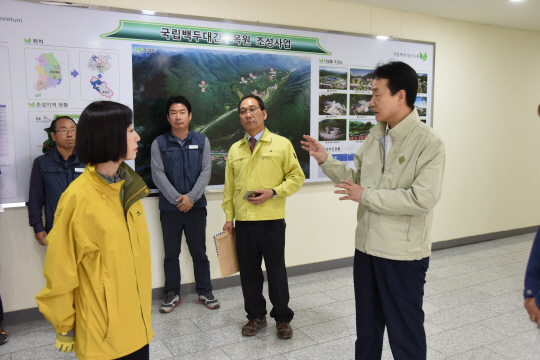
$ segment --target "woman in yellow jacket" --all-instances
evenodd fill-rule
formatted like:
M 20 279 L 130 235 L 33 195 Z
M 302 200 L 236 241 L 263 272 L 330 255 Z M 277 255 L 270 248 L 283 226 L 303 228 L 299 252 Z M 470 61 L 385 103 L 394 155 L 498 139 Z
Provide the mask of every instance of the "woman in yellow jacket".
M 141 199 L 151 193 L 143 181 L 123 160 L 135 160 L 140 138 L 133 128 L 131 110 L 122 104 L 106 101 L 91 103 L 81 114 L 76 137 L 76 152 L 81 161 L 88 164 L 82 175 L 72 182 L 59 201 L 52 230 L 47 237 L 48 247 L 44 268 L 47 285 L 36 297 L 41 312 L 55 327 L 57 334 L 57 347 L 62 351 L 76 351 L 78 359 L 87 360 L 122 359 L 149 359 L 149 344 L 153 335 L 151 327 L 151 280 L 149 235 Z

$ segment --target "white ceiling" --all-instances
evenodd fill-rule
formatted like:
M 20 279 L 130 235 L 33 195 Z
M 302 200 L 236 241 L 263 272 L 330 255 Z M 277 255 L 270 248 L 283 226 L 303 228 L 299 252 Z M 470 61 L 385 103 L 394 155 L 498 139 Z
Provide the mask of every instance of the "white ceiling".
M 402 11 L 464 21 L 527 30 L 540 31 L 540 0 L 527 0 L 520 2 L 512 2 L 509 0 L 330 0 L 338 2 L 350 3 Z

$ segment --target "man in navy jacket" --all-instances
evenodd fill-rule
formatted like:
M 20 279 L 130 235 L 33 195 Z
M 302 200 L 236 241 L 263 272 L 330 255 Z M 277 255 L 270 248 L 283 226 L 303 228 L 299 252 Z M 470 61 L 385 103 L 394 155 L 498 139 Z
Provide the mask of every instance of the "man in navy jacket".
M 29 223 L 34 229 L 36 239 L 41 246 L 47 246 L 45 239 L 53 225 L 56 208 L 61 195 L 66 190 L 70 183 L 84 171 L 85 165 L 80 162 L 75 154 L 75 143 L 76 125 L 73 119 L 67 116 L 62 116 L 52 121 L 50 128 L 51 138 L 57 143 L 51 150 L 35 159 L 33 164 L 30 181 L 29 199 L 28 203 Z M 45 226 L 42 217 L 43 207 L 45 211 Z

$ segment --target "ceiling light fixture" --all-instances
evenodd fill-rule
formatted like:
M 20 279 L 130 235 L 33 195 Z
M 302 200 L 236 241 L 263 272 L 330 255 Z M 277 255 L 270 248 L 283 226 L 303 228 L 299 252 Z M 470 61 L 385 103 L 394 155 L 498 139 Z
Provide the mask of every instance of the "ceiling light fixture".
M 388 40 L 390 37 L 389 36 L 381 35 L 377 35 L 376 38 L 380 40 Z

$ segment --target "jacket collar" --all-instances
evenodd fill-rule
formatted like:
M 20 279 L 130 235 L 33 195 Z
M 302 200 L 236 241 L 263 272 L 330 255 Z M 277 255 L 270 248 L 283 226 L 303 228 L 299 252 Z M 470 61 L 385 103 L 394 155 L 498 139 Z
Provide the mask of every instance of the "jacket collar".
M 272 138 L 272 133 L 265 127 L 264 131 L 260 140 L 258 141 L 263 141 L 270 142 Z M 243 144 L 244 142 L 249 149 L 250 144 L 249 146 L 248 136 L 247 133 L 246 133 L 243 139 Z
M 150 194 L 150 191 L 140 176 L 126 164 L 122 162 L 119 167 L 120 172 L 120 176 L 123 180 L 117 183 L 107 184 L 96 172 L 94 164 L 88 164 L 85 171 L 88 175 L 95 190 L 99 191 L 104 197 L 119 197 L 122 187 L 124 187 L 124 203 L 122 204 L 123 208 L 126 213 L 133 204 L 139 200 L 144 198 Z
M 62 163 L 66 161 L 67 160 L 61 161 L 64 160 L 60 158 L 61 155 L 58 150 L 56 144 L 54 147 L 44 154 L 51 156 L 54 161 Z M 75 155 L 75 157 L 71 165 L 80 163 L 76 155 L 75 148 L 74 149 L 72 155 L 69 156 Z
M 171 129 L 168 134 L 168 141 L 173 141 L 171 142 L 177 143 L 176 139 L 179 139 L 173 134 L 172 129 Z M 184 140 L 180 139 L 180 140 L 184 142 L 184 143 L 189 140 L 193 137 L 193 133 L 190 129 L 185 139 Z
M 393 128 L 389 130 L 389 134 L 394 142 L 401 140 L 404 138 L 416 128 L 420 122 L 420 119 L 416 109 L 416 107 L 410 114 L 401 121 Z M 370 129 L 370 133 L 378 140 L 385 136 L 387 124 L 386 122 L 378 122 L 374 127 Z

